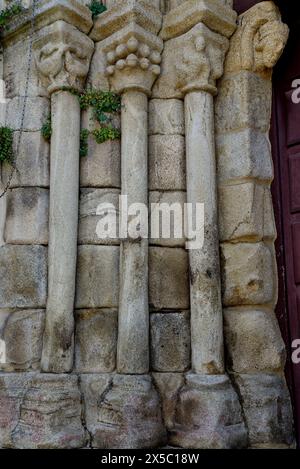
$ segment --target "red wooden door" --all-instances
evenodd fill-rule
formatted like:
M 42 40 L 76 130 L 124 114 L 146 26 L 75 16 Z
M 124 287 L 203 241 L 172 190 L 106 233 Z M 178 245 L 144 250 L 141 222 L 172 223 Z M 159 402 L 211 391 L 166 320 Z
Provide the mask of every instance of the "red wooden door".
M 274 87 L 272 126 L 270 135 L 272 144 L 274 164 L 275 178 L 272 189 L 278 235 L 276 246 L 279 277 L 279 296 L 277 308 L 277 314 L 282 332 L 286 345 L 288 355 L 286 369 L 286 376 L 292 396 L 298 445 L 300 447 L 300 364 L 292 362 L 292 343 L 300 338 L 300 0 L 275 0 L 281 10 L 284 20 L 290 27 L 290 38 L 285 51 L 274 71 L 273 81 Z M 235 0 L 234 5 L 236 10 L 241 13 L 262 0 Z
M 278 232 L 277 253 L 279 272 L 279 298 L 277 313 L 288 351 L 287 376 L 292 395 L 295 415 L 295 422 L 298 438 L 298 444 L 300 444 L 300 365 L 292 361 L 292 345 L 295 340 L 300 340 L 300 27 L 300 7 L 298 6 L 282 12 L 291 29 L 289 42 L 283 55 L 274 72 L 273 82 L 274 86 L 273 111 L 273 116 L 271 132 L 275 171 L 275 180 L 273 186 L 273 197 L 275 208 Z

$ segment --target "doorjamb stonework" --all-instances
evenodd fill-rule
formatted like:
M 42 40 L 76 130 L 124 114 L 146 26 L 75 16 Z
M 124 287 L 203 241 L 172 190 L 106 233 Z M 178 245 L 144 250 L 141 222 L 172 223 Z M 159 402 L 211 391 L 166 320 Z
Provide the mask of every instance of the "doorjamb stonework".
M 277 280 L 274 242 L 276 235 L 270 189 L 273 172 L 268 131 L 270 126 L 272 69 L 283 51 L 289 33 L 272 1 L 263 1 L 237 18 L 231 0 L 104 0 L 107 10 L 93 21 L 85 0 L 43 0 L 38 2 L 34 42 L 35 68 L 31 71 L 27 115 L 18 171 L 7 195 L 3 243 L 0 247 L 0 271 L 4 279 L 0 292 L 0 337 L 6 341 L 8 363 L 0 366 L 0 448 L 142 448 L 169 445 L 191 448 L 289 447 L 293 445 L 291 405 L 284 377 L 285 350 L 274 314 L 277 297 Z M 115 202 L 120 193 L 128 196 L 128 204 L 156 201 L 205 203 L 204 248 L 187 251 L 183 239 L 160 240 L 128 237 L 107 242 L 95 239 L 98 200 Z M 119 93 L 122 99 L 120 124 L 122 139 L 97 145 L 89 141 L 88 157 L 79 160 L 80 127 L 90 126 L 89 111 L 81 112 L 76 94 L 86 86 Z M 17 134 L 20 103 L 24 94 L 24 51 L 28 45 L 29 14 L 14 20 L 3 38 L 4 54 L 3 77 L 9 84 L 6 118 Z M 40 129 L 51 108 L 52 132 L 50 145 L 41 138 Z M 2 181 L 7 177 L 7 167 L 2 167 Z M 20 70 L 14 71 L 17 56 Z

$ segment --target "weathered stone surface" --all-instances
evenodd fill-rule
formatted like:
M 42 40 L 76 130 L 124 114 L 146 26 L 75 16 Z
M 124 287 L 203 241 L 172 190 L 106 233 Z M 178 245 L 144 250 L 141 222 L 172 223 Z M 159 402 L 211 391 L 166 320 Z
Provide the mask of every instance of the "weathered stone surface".
M 20 407 L 22 403 L 30 382 L 34 375 L 31 373 L 1 373 L 0 376 L 0 448 L 14 448 L 14 443 L 12 437 L 12 433 L 17 426 L 20 416 Z
M 116 375 L 112 377 L 105 375 L 83 375 L 80 380 L 83 393 L 86 412 L 86 425 L 92 437 L 92 445 L 96 448 L 117 449 L 127 448 L 134 449 L 155 447 L 165 442 L 166 437 L 164 428 L 162 424 L 162 419 L 159 398 L 149 375 Z
M 7 200 L 7 194 L 3 194 L 3 195 L 0 200 L 0 247 L 1 247 L 6 244 L 5 243 L 4 235 L 5 229 L 6 218 Z M 1 181 L 1 172 L 0 175 L 0 188 L 1 194 L 5 188 L 4 187 Z
M 87 439 L 81 420 L 81 397 L 78 386 L 78 376 L 66 375 L 42 374 L 40 375 L 35 375 L 31 381 L 28 388 L 24 394 L 22 402 L 20 406 L 20 413 L 17 424 L 12 433 L 12 439 L 15 447 L 23 449 L 31 448 L 36 449 L 44 449 L 48 448 L 57 449 L 68 449 L 84 447 Z
M 36 131 L 40 130 L 42 126 L 48 117 L 50 108 L 48 99 L 43 97 L 29 97 L 26 102 L 26 107 L 24 120 L 23 129 L 27 131 Z M 22 97 L 16 97 L 7 102 L 7 116 L 6 125 L 14 130 L 20 130 L 22 121 L 22 114 L 24 98 Z
M 106 55 L 106 73 L 108 77 L 111 89 L 119 93 L 130 90 L 139 91 L 144 93 L 150 95 L 153 84 L 160 73 L 161 52 L 163 48 L 163 41 L 156 35 L 139 26 L 136 22 L 128 22 L 124 24 L 122 29 L 111 35 L 102 42 L 101 46 Z M 156 10 L 157 17 L 161 16 L 157 10 Z
M 182 191 L 174 192 L 169 191 L 165 192 L 151 191 L 149 194 L 149 199 L 151 232 L 150 244 L 154 245 L 170 247 L 185 247 L 184 212 L 184 205 L 186 202 L 186 193 Z M 166 238 L 162 236 L 162 229 L 165 227 L 169 229 L 165 233 Z M 154 204 L 163 204 L 159 210 Z M 160 216 L 160 213 L 165 215 Z M 156 232 L 158 236 L 156 238 Z
M 75 338 L 75 368 L 78 373 L 93 373 L 110 372 L 114 371 L 116 364 L 117 340 L 118 314 L 116 310 L 77 310 L 75 318 L 76 329 Z
M 184 124 L 184 111 L 183 104 L 182 100 L 176 99 L 162 100 L 164 99 L 152 99 L 149 103 L 149 135 L 154 135 L 158 134 L 163 135 L 184 135 L 185 131 Z
M 267 186 L 253 182 L 244 183 L 227 186 L 219 186 L 219 223 L 220 237 L 221 241 L 260 241 L 263 239 L 275 240 L 277 234 L 274 215 L 272 197 L 269 185 Z
M 153 4 L 153 1 L 149 2 L 145 1 L 141 2 L 137 0 L 126 0 L 126 1 L 110 3 L 108 11 L 101 14 L 96 21 L 90 36 L 94 41 L 100 41 L 118 31 L 128 23 L 134 23 L 140 27 L 154 34 L 158 33 L 161 26 L 161 16 L 157 9 L 157 5 Z
M 77 276 L 76 305 L 76 309 L 95 308 L 113 308 L 118 306 L 119 276 L 119 248 L 112 246 L 80 246 L 78 250 Z
M 217 191 L 214 134 L 213 96 L 200 88 L 185 95 L 186 150 L 187 184 L 187 202 L 192 205 L 193 212 L 198 205 L 204 209 L 203 221 L 198 214 L 188 218 L 189 231 L 192 231 L 197 224 L 198 228 L 198 235 L 194 243 L 189 242 L 190 305 L 191 317 L 191 331 L 192 369 L 196 372 L 202 374 L 220 374 L 224 373 L 222 309 L 218 225 Z M 189 234 L 189 239 L 196 236 Z M 203 232 L 200 230 L 203 225 Z
M 46 245 L 48 242 L 48 229 L 49 207 L 49 190 L 41 188 L 16 188 L 8 192 L 7 201 L 7 210 L 5 230 L 5 241 L 9 244 L 41 244 Z
M 110 87 L 108 77 L 106 73 L 107 62 L 106 55 L 104 51 L 102 42 L 98 42 L 100 43 L 95 43 L 95 48 L 93 56 L 91 62 L 89 73 L 87 79 L 87 86 L 96 87 L 94 88 L 100 89 L 104 91 L 109 91 Z
M 148 240 L 144 239 L 139 242 L 123 242 L 120 249 L 120 277 L 119 310 L 118 344 L 117 361 L 117 372 L 123 374 L 146 374 L 149 370 L 149 311 L 148 288 Z
M 83 129 L 88 129 L 90 132 L 94 132 L 93 131 L 101 128 L 101 123 L 96 120 L 94 114 L 94 109 L 91 107 L 86 108 L 88 109 L 82 110 L 81 117 L 81 125 Z M 107 123 L 109 123 L 113 125 L 116 129 L 121 130 L 121 117 L 119 112 L 113 112 L 111 113 L 106 113 L 106 116 L 108 120 Z M 110 140 L 106 141 L 109 142 L 113 142 Z M 102 87 L 101 90 L 103 91 Z
M 170 40 L 165 43 L 162 58 L 161 73 L 153 88 L 153 97 L 166 99 L 175 98 L 182 98 L 188 91 L 203 90 L 216 95 L 216 80 L 222 76 L 223 72 L 223 61 L 230 42 L 225 37 L 210 30 L 202 23 L 198 23 L 187 32 L 179 37 Z
M 273 178 L 273 167 L 270 142 L 267 136 L 260 132 L 250 129 L 245 129 L 241 131 L 227 134 L 217 135 L 216 141 L 217 155 L 218 178 L 220 183 L 228 183 L 236 181 L 236 180 L 254 178 L 271 182 Z
M 195 25 L 199 23 L 203 23 L 211 29 L 225 36 L 230 37 L 236 28 L 236 12 L 227 6 L 223 0 L 222 4 L 219 0 L 189 0 L 185 2 L 184 7 L 182 7 L 182 3 L 175 0 L 171 4 L 169 8 L 170 12 L 165 16 L 162 29 L 159 35 L 165 40 L 179 36 L 188 31 Z
M 187 447 L 241 447 L 245 445 L 245 432 L 236 395 L 225 376 L 188 376 L 186 383 L 182 371 L 189 367 L 190 357 L 183 345 L 193 339 L 194 373 L 206 363 L 208 372 L 218 374 L 213 356 L 223 337 L 220 291 L 217 209 L 210 201 L 215 198 L 214 127 L 212 95 L 216 90 L 213 83 L 221 73 L 225 42 L 194 24 L 199 22 L 199 9 L 208 7 L 201 20 L 215 32 L 226 19 L 222 5 L 232 6 L 232 0 L 103 0 L 106 6 L 115 10 L 97 18 L 102 25 L 98 33 L 108 37 L 98 45 L 88 83 L 107 90 L 110 82 L 120 90 L 135 87 L 131 95 L 131 117 L 123 105 L 122 142 L 122 189 L 129 189 L 132 201 L 148 200 L 147 146 L 150 133 L 150 184 L 150 201 L 185 201 L 186 172 L 189 195 L 204 195 L 207 211 L 205 239 L 209 245 L 204 257 L 188 257 L 184 249 L 168 249 L 172 246 L 184 247 L 184 238 L 178 243 L 150 240 L 162 247 L 150 248 L 150 306 L 153 311 L 149 318 L 148 283 L 148 242 L 122 241 L 122 277 L 119 282 L 119 249 L 108 246 L 81 246 L 78 267 L 78 302 L 81 309 L 74 314 L 74 287 L 78 228 L 53 216 L 53 239 L 69 239 L 74 248 L 68 262 L 64 261 L 64 248 L 53 256 L 61 276 L 51 275 L 55 300 L 48 309 L 48 318 L 59 312 L 48 331 L 55 349 L 66 343 L 70 370 L 75 357 L 74 371 L 82 374 L 83 405 L 80 413 L 80 399 L 75 376 L 30 375 L 33 383 L 11 373 L 10 387 L 0 404 L 0 434 L 5 446 L 34 447 L 83 447 L 90 431 L 90 447 L 151 447 L 165 444 L 160 407 L 165 425 L 172 434 L 171 444 Z M 221 191 L 221 218 L 222 241 L 269 241 L 265 244 L 230 246 L 224 292 L 230 306 L 240 304 L 235 308 L 225 308 L 225 327 L 230 341 L 227 345 L 231 372 L 282 371 L 283 352 L 277 325 L 266 310 L 275 299 L 275 258 L 272 246 L 275 229 L 269 185 L 273 176 L 266 122 L 257 122 L 256 113 L 260 105 L 267 118 L 269 95 L 256 97 L 255 85 L 248 86 L 249 94 L 246 98 L 254 104 L 243 105 L 243 85 L 236 90 L 236 97 L 225 96 L 222 106 L 228 106 L 218 132 L 218 160 Z M 21 307 L 23 311 L 11 311 L 31 295 L 32 266 L 26 256 L 10 265 L 17 247 L 0 264 L 6 309 L 0 309 L 0 331 L 5 322 L 7 353 L 15 356 L 9 371 L 39 369 L 43 312 L 39 302 Z M 83 184 L 79 244 L 98 244 L 106 241 L 95 239 L 98 216 L 95 212 L 98 200 L 116 201 L 120 186 L 120 141 L 98 145 L 90 137 L 88 158 L 81 160 Z M 269 12 L 264 16 L 249 14 L 238 24 L 244 35 L 236 51 L 235 63 L 253 60 L 252 64 L 238 63 L 245 74 L 255 72 L 262 81 L 282 50 L 283 42 L 277 34 L 282 29 Z M 23 133 L 17 173 L 14 177 L 12 194 L 24 194 L 30 186 L 36 194 L 49 186 L 49 147 L 37 131 Z M 261 418 L 263 435 L 276 433 L 277 420 L 288 414 L 276 382 L 261 386 L 259 377 L 253 385 L 245 408 L 255 440 Z M 150 103 L 150 130 L 147 123 L 147 98 L 138 96 L 139 85 L 148 94 L 159 68 L 161 42 L 155 35 L 161 18 L 154 6 L 165 13 L 174 8 L 167 35 L 187 34 L 167 46 L 172 64 L 162 64 L 166 96 L 185 96 L 187 133 L 184 128 L 182 102 L 178 99 L 153 99 Z M 51 181 L 62 180 L 62 168 L 70 156 L 74 159 L 71 170 L 78 164 L 78 147 L 72 149 L 73 135 L 79 135 L 78 99 L 71 95 L 75 107 L 60 106 L 57 122 L 58 138 L 51 145 L 62 164 L 55 173 L 51 156 Z M 43 26 L 59 18 L 88 32 L 86 13 L 71 0 L 42 0 L 50 8 L 49 15 L 37 13 L 36 30 L 43 36 Z M 7 50 L 7 75 L 10 97 L 24 94 L 27 38 Z M 66 77 L 78 85 L 77 72 L 88 67 L 73 39 L 64 50 L 44 50 L 44 66 L 53 65 L 52 52 L 65 67 L 58 73 L 65 78 L 70 66 L 77 68 Z M 67 198 L 76 209 L 79 180 L 66 169 L 67 179 L 58 191 L 60 205 Z M 116 360 L 117 312 L 121 294 L 122 331 L 118 372 L 130 373 L 130 376 L 115 376 Z M 154 387 L 148 375 L 149 322 L 152 330 L 153 369 L 168 372 L 154 374 Z M 32 66 L 29 91 L 30 99 L 45 94 L 37 82 L 36 70 Z M 288 444 L 288 438 L 263 438 L 251 446 Z M 135 57 L 127 56 L 129 35 L 139 40 Z M 10 36 L 6 45 L 29 35 L 29 17 L 17 40 Z M 230 135 L 221 133 L 223 122 L 235 125 Z M 53 37 L 47 46 L 66 46 L 66 42 Z M 190 300 L 188 274 L 197 294 Z M 94 124 L 86 121 L 87 111 L 82 118 L 82 127 L 92 129 Z M 251 127 L 236 131 L 242 117 Z M 77 322 L 75 332 L 76 354 L 73 349 L 74 315 Z M 58 361 L 54 354 L 49 354 L 55 372 Z M 152 69 L 145 73 L 135 63 L 136 58 L 139 64 Z M 19 63 L 19 74 L 12 68 L 14 59 Z M 21 275 L 22 285 L 16 290 L 14 283 Z M 141 101 L 145 103 L 141 112 L 134 112 Z M 2 374 L 0 378 L 0 397 L 3 380 L 10 380 Z M 22 242 L 19 238 L 6 237 L 9 242 Z M 193 309 L 191 321 L 184 309 Z M 27 212 L 15 218 L 22 223 Z M 77 220 L 78 210 L 73 210 L 72 220 Z M 257 302 L 266 301 L 270 297 L 267 308 Z M 23 300 L 14 301 L 15 291 Z M 268 385 L 272 396 L 265 398 Z M 4 183 L 10 173 L 4 169 Z M 207 277 L 207 282 L 201 283 L 201 274 Z M 157 146 L 153 158 L 152 141 Z M 34 273 L 37 286 L 41 278 Z M 256 404 L 256 385 L 260 391 Z M 13 341 L 22 343 L 16 350 Z M 134 19 L 136 24 L 123 27 Z M 103 75 L 110 72 L 113 80 Z M 171 69 L 171 79 L 165 77 Z M 51 184 L 51 194 L 57 193 Z
M 65 21 L 59 20 L 47 26 L 38 32 L 33 43 L 33 48 L 35 61 L 38 72 L 41 85 L 51 93 L 58 91 L 65 87 L 70 87 L 79 91 L 83 89 L 89 69 L 90 61 L 94 48 L 94 43 L 88 36 L 80 31 L 74 26 Z
M 16 96 L 25 96 L 25 92 L 26 80 L 23 78 L 27 76 L 28 70 L 28 56 L 30 44 L 28 36 L 25 40 L 16 42 L 8 47 L 4 47 L 4 78 L 7 98 L 12 98 Z M 39 85 L 37 72 L 33 63 L 29 71 L 29 84 L 27 92 L 27 95 L 32 97 L 39 96 L 47 96 L 47 94 L 43 88 Z
M 185 2 L 187 0 L 164 0 L 160 2 L 163 4 L 164 10 L 165 13 L 178 6 Z
M 190 317 L 189 312 L 171 313 L 152 313 L 150 317 L 150 345 L 151 367 L 154 371 L 165 372 L 175 372 L 186 371 L 190 366 Z
M 286 356 L 285 348 L 277 321 L 273 311 L 255 309 L 229 308 L 224 310 L 224 327 L 225 339 L 227 350 L 227 366 L 233 371 L 239 373 L 273 372 L 281 371 L 284 367 Z
M 227 376 L 223 375 L 203 375 L 189 374 L 186 378 L 186 383 L 179 393 L 178 405 L 176 410 L 175 425 L 171 433 L 170 441 L 172 445 L 187 448 L 207 449 L 220 448 L 226 449 L 242 448 L 247 445 L 247 432 L 242 418 L 240 404 L 237 396 Z
M 270 188 L 271 187 L 267 187 L 265 190 L 264 197 L 264 230 L 263 234 L 264 238 L 265 239 L 273 241 L 276 239 L 277 235 L 277 230 L 275 220 L 273 204 L 272 195 Z
M 119 244 L 118 234 L 119 218 L 118 214 L 119 204 L 119 197 L 120 191 L 116 189 L 94 189 L 81 189 L 80 194 L 79 230 L 78 240 L 80 244 Z M 116 236 L 113 237 L 109 236 L 106 238 L 98 235 L 104 234 L 101 229 L 97 229 L 98 223 L 103 217 L 113 225 L 116 219 Z M 111 216 L 108 217 L 107 213 L 104 209 L 104 205 L 111 204 L 112 206 L 110 212 Z M 103 203 L 103 209 L 97 208 Z
M 20 186 L 25 187 L 32 187 L 36 186 L 43 187 L 49 187 L 49 170 L 50 166 L 49 159 L 49 154 L 50 148 L 49 144 L 42 136 L 40 132 L 22 132 L 17 161 L 17 170 L 14 174 L 10 187 L 12 188 Z M 4 185 L 7 181 L 11 173 L 11 166 L 7 164 L 2 164 L 2 178 Z M 19 132 L 14 132 L 14 149 L 16 155 L 17 149 L 19 136 Z
M 144 224 L 149 216 L 146 211 L 144 221 L 140 221 L 140 228 L 139 233 L 132 233 L 124 234 L 120 251 L 120 281 L 119 304 L 119 327 L 117 365 L 118 373 L 145 374 L 149 371 L 149 312 L 148 289 L 148 239 L 143 238 L 144 230 Z M 122 97 L 122 112 L 121 116 L 122 128 L 122 194 L 127 196 L 128 205 L 139 203 L 146 207 L 148 202 L 148 100 L 146 95 L 139 87 L 131 89 L 131 84 Z M 121 218 L 121 222 L 128 228 L 128 221 Z M 131 83 L 135 83 L 135 72 L 133 72 Z M 145 45 L 144 52 L 150 52 Z M 137 42 L 133 41 L 135 49 Z M 118 78 L 122 79 L 122 72 Z M 129 220 L 135 218 L 130 215 Z
M 243 404 L 243 410 L 245 417 L 247 427 L 249 431 L 249 438 L 251 446 L 258 447 L 269 443 L 275 446 L 279 444 L 285 444 L 289 445 L 293 444 L 293 420 L 289 394 L 286 385 L 285 380 L 282 376 L 274 374 L 238 374 L 233 376 L 239 391 Z
M 58 0 L 46 0 L 41 2 L 36 6 L 35 21 L 35 27 L 37 31 L 52 23 L 59 20 L 63 20 L 75 26 L 80 30 L 86 33 L 89 32 L 93 24 L 90 10 L 80 1 Z M 22 13 L 22 15 L 17 15 L 10 23 L 8 30 L 3 32 L 5 41 L 10 44 L 14 42 L 24 40 L 28 35 L 31 25 L 31 9 L 25 9 Z
M 2 281 L 0 292 L 0 308 L 40 308 L 45 307 L 47 290 L 47 248 L 42 246 L 13 246 L 8 245 L 0 247 L 0 277 Z
M 242 71 L 237 75 L 223 78 L 218 88 L 219 93 L 216 101 L 215 114 L 217 131 L 222 132 L 235 131 L 247 128 L 264 132 L 268 132 L 270 126 L 271 110 L 271 85 L 270 81 L 260 77 L 253 73 L 246 71 Z
M 6 348 L 6 364 L 0 365 L 0 369 L 7 371 L 19 371 L 36 370 L 40 368 L 40 363 L 42 348 L 42 343 L 45 320 L 45 310 L 25 310 L 12 312 L 8 316 L 6 322 L 2 330 L 2 335 Z
M 229 186 L 221 186 L 219 189 L 219 205 L 220 241 L 235 241 L 239 240 L 248 241 L 258 241 L 262 240 L 264 232 L 264 226 L 263 222 L 264 216 L 264 204 L 265 186 L 250 182 L 246 183 Z
M 185 310 L 189 309 L 189 291 L 188 268 L 188 255 L 185 250 L 177 248 L 169 248 L 151 247 L 149 251 L 149 299 L 151 307 L 156 310 L 168 309 L 166 310 L 180 309 Z
M 180 373 L 152 373 L 153 379 L 156 387 L 160 395 L 162 407 L 162 411 L 164 424 L 169 432 L 173 428 L 174 424 L 177 401 L 180 390 L 184 384 L 184 375 Z
M 185 190 L 186 186 L 185 153 L 185 140 L 183 136 L 177 135 L 155 135 L 149 137 L 149 190 Z
M 288 38 L 289 31 L 287 26 L 282 23 L 279 9 L 273 2 L 263 1 L 256 4 L 251 8 L 246 11 L 240 16 L 237 30 L 231 39 L 230 49 L 227 57 L 225 70 L 229 73 L 233 73 L 242 70 L 250 70 L 268 78 L 271 76 L 272 70 L 283 51 Z
M 88 138 L 88 156 L 84 158 L 81 158 L 80 165 L 80 181 L 81 187 L 99 187 L 120 188 L 120 141 L 116 140 L 112 141 L 110 140 L 102 144 L 97 144 L 92 136 Z
M 74 316 L 73 316 L 75 288 L 77 244 L 79 201 L 79 163 L 80 129 L 80 107 L 78 97 L 67 91 L 63 90 L 51 94 L 51 106 L 52 124 L 49 221 L 48 276 L 48 292 L 46 322 L 42 358 L 42 368 L 44 372 L 66 373 L 72 370 L 74 352 L 73 347 Z M 51 62 L 52 55 L 49 62 L 50 69 L 46 68 L 39 71 L 43 74 L 48 73 L 50 82 L 52 83 Z M 78 64 L 70 59 L 68 70 L 72 71 L 75 67 L 75 77 L 78 72 Z M 42 56 L 55 50 L 56 44 L 41 52 Z M 64 43 L 60 46 L 65 48 L 67 57 L 69 48 Z M 78 51 L 78 44 L 73 43 L 73 47 Z M 59 68 L 63 65 L 59 62 Z M 58 74 L 60 68 L 56 69 Z
M 225 244 L 221 245 L 222 253 L 223 302 L 225 306 L 231 306 L 248 304 L 261 304 L 272 303 L 275 298 L 275 277 L 273 256 L 268 246 L 262 243 L 253 243 Z

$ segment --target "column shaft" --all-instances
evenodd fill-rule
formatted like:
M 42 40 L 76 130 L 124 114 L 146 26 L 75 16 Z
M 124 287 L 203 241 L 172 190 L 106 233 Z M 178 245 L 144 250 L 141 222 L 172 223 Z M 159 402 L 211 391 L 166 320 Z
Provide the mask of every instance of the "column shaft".
M 193 211 L 196 203 L 203 203 L 205 215 L 204 226 L 204 244 L 202 248 L 189 251 L 190 262 L 191 329 L 192 361 L 193 372 L 204 374 L 216 374 L 224 372 L 223 353 L 223 331 L 220 274 L 216 182 L 215 146 L 214 141 L 214 114 L 213 95 L 203 91 L 189 92 L 185 97 L 186 154 L 187 176 L 187 201 L 193 204 Z
M 149 317 L 148 294 L 148 239 L 133 239 L 129 237 L 121 243 L 120 264 L 120 285 L 119 318 L 118 352 L 117 363 L 118 372 L 126 374 L 141 374 L 149 372 Z M 127 91 L 123 94 L 122 103 L 122 144 L 121 148 L 122 186 L 122 194 L 128 197 L 128 207 L 134 203 L 141 203 L 147 206 L 148 200 L 148 119 L 147 115 L 148 105 L 147 95 L 138 91 Z
M 66 91 L 60 91 L 52 94 L 51 98 L 52 112 L 52 128 L 50 166 L 50 199 L 49 232 L 48 296 L 46 322 L 42 358 L 42 369 L 46 372 L 55 372 L 59 373 L 71 371 L 73 362 L 74 303 L 76 270 L 77 247 L 78 209 L 79 185 L 79 156 L 80 134 L 80 107 L 77 97 Z
M 3 78 L 4 78 L 3 73 L 3 50 L 0 44 L 0 127 L 5 126 L 6 103 L 5 100 L 5 86 Z M 4 238 L 4 234 L 6 215 L 6 208 L 7 202 L 5 194 L 0 200 L 0 246 L 5 245 Z M 4 185 L 2 181 L 2 165 L 1 163 L 0 172 L 0 195 L 4 189 Z

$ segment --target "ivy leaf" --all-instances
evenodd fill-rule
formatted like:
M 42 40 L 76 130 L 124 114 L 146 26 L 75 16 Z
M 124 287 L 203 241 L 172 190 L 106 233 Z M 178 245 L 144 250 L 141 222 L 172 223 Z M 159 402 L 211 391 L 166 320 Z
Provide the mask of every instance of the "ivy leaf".
M 97 119 L 100 123 L 104 123 L 108 121 L 108 117 L 103 112 L 99 112 L 98 114 L 97 112 Z
M 94 18 L 96 17 L 107 10 L 107 7 L 100 1 L 96 0 L 92 0 L 88 7 L 92 13 L 92 18 Z
M 14 157 L 13 148 L 13 130 L 7 127 L 0 127 L 0 161 L 2 162 L 6 162 L 10 163 L 12 162 Z

